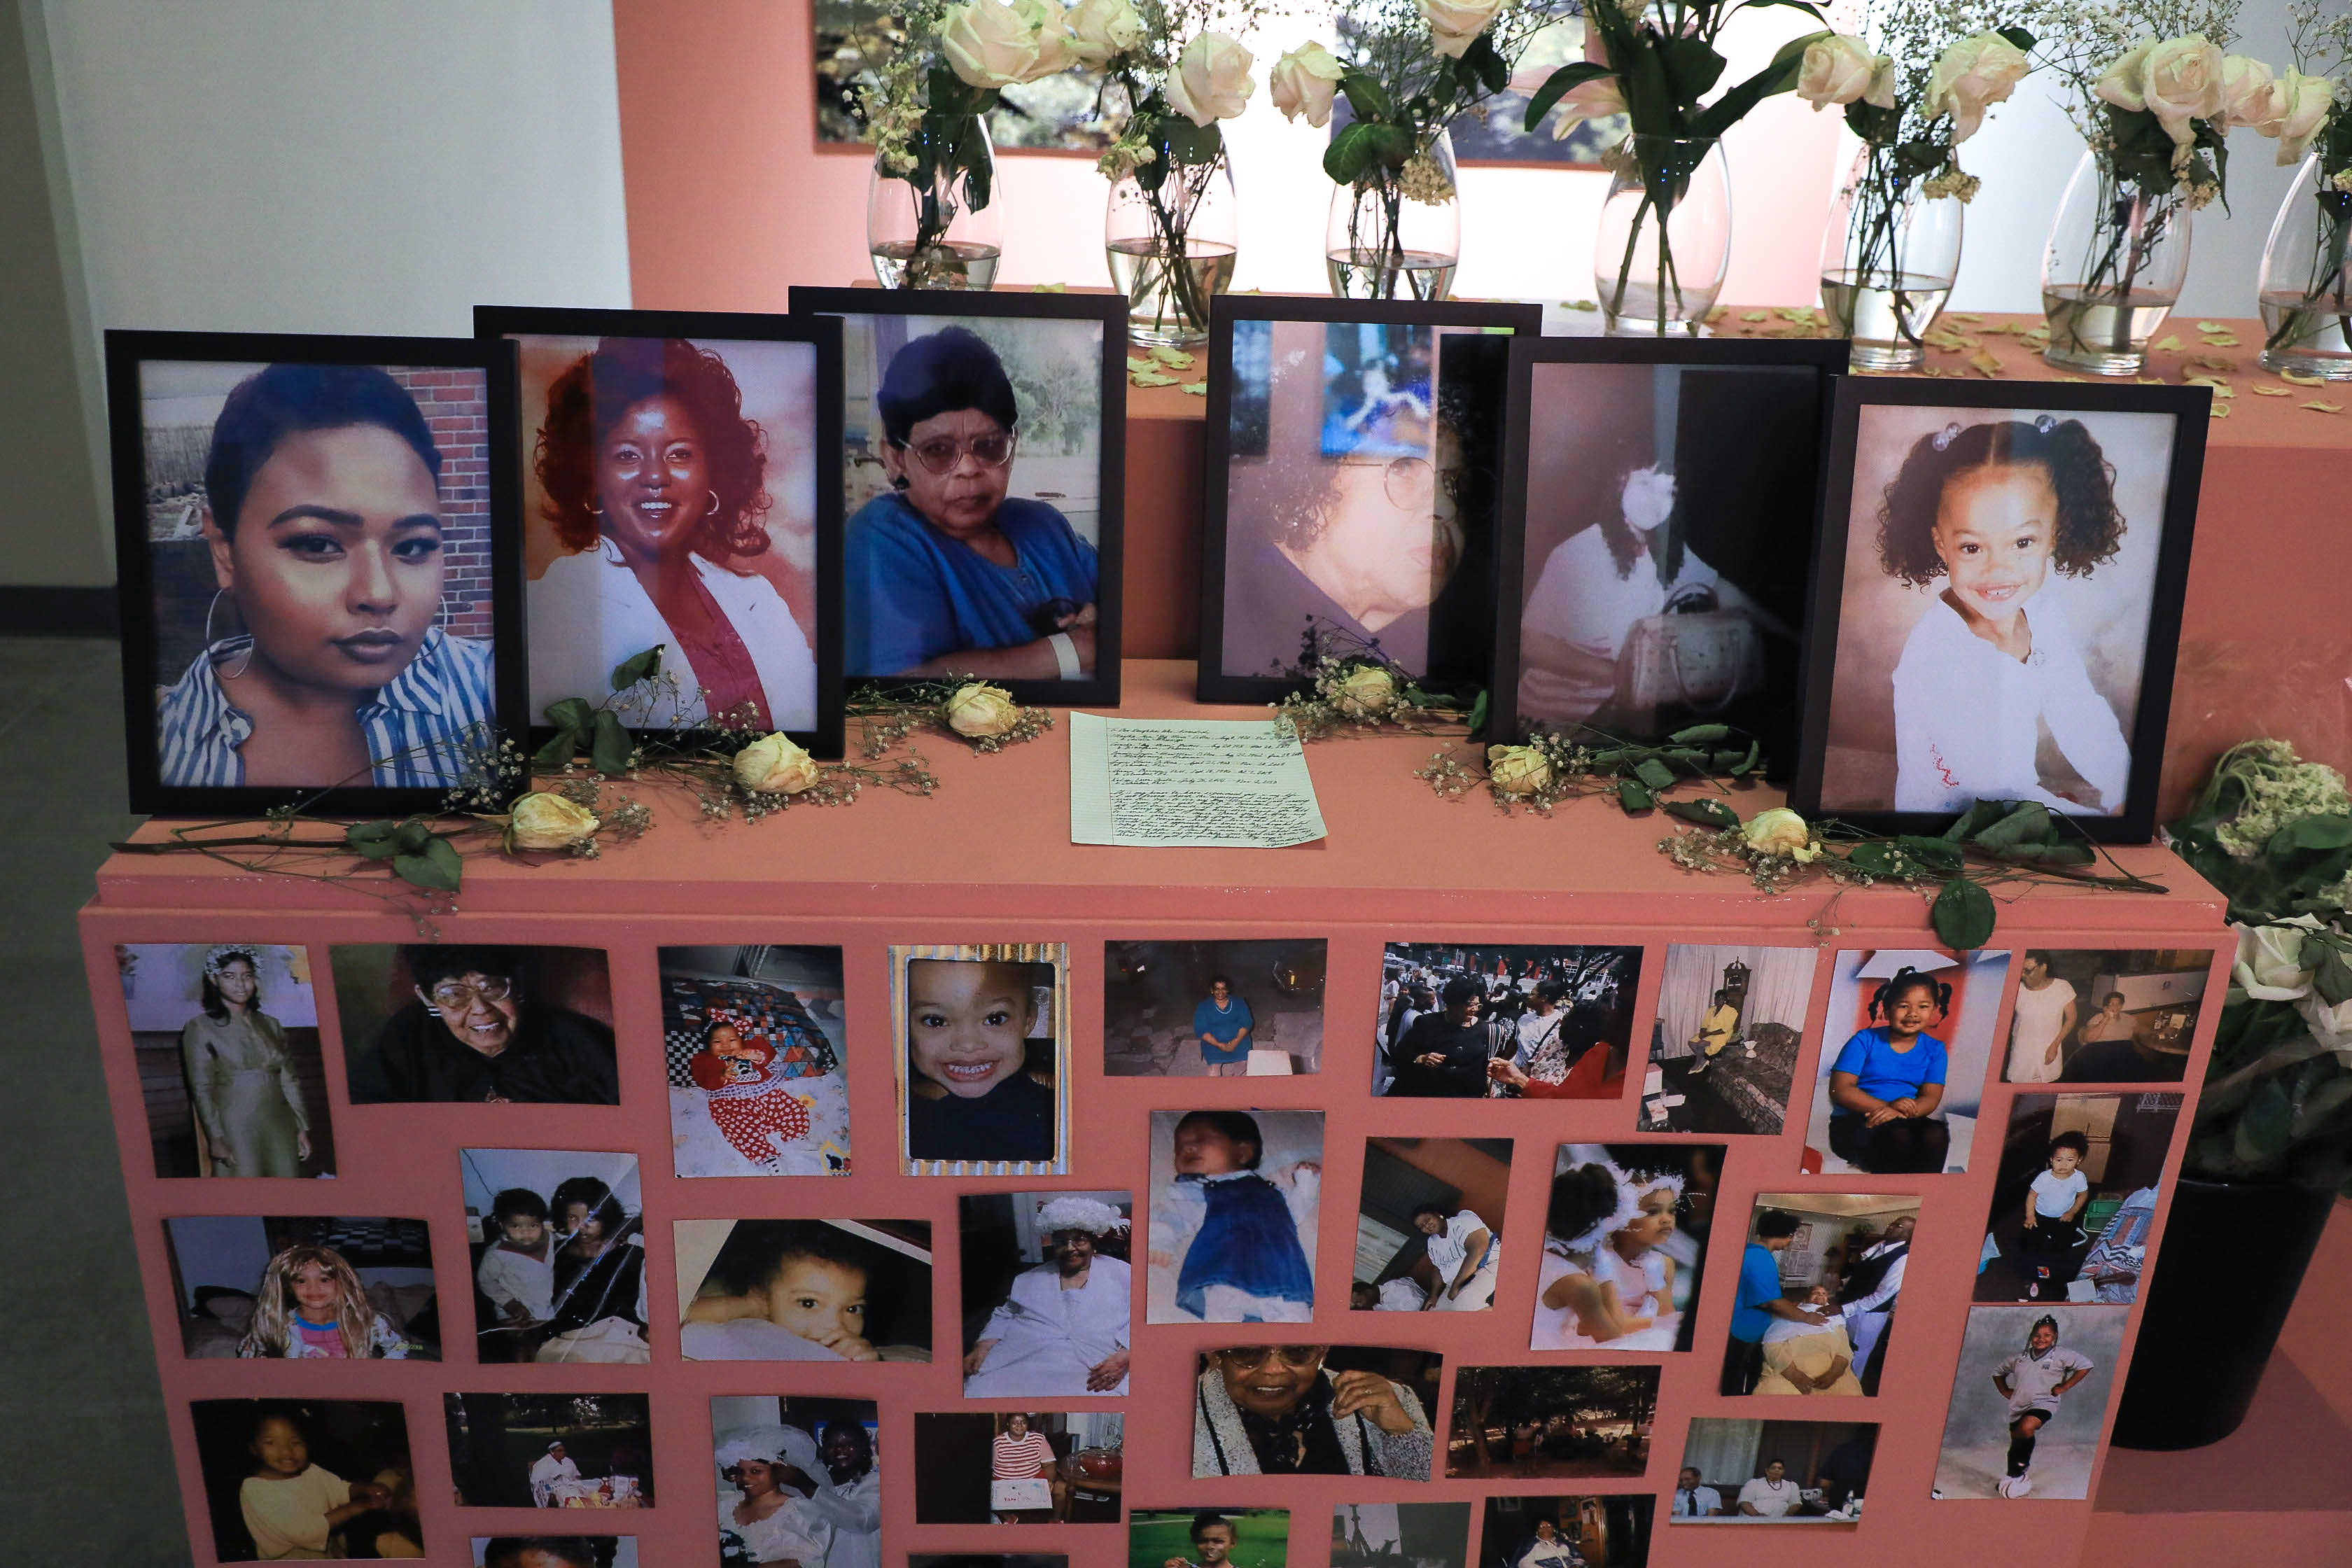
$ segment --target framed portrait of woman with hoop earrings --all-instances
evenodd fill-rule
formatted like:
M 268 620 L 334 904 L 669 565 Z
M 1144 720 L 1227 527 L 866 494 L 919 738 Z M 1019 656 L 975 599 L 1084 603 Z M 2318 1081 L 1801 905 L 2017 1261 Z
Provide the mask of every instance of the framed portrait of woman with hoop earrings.
M 513 508 L 503 453 L 512 436 L 513 351 L 467 340 L 114 331 L 105 339 L 132 810 L 166 815 L 242 814 L 326 795 L 337 815 L 396 815 L 497 785 L 491 761 L 522 708 L 519 606 L 499 559 Z
M 477 336 L 513 341 L 520 354 L 516 482 L 530 658 L 529 705 L 534 733 L 548 734 L 547 707 L 570 698 L 605 701 L 619 666 L 657 644 L 664 651 L 653 677 L 616 699 L 631 729 L 782 731 L 820 757 L 840 756 L 843 725 L 837 596 L 840 488 L 826 455 L 838 444 L 839 333 L 833 324 L 753 314 L 477 307 Z

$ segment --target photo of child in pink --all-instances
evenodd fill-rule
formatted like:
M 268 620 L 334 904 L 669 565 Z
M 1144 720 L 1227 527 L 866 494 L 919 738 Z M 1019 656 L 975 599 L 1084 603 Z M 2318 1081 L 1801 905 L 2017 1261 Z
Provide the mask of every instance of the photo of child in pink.
M 708 1098 L 709 1117 L 730 1144 L 755 1165 L 782 1174 L 778 1158 L 793 1145 L 809 1137 L 814 1100 L 793 1091 L 776 1066 L 777 1049 L 764 1038 L 748 1035 L 733 1019 L 714 1018 L 705 1030 L 703 1048 L 688 1061 L 688 1073 Z

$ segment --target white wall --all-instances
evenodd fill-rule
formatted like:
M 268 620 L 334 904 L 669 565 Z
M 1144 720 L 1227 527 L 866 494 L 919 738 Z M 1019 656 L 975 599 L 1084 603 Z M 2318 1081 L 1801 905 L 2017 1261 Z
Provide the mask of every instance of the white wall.
M 627 306 L 630 297 L 611 12 L 604 0 L 45 0 L 60 127 L 95 327 L 469 335 L 476 302 Z
M 2029 76 L 2010 102 L 1994 110 L 1980 134 L 1962 147 L 1963 164 L 1983 180 L 1983 188 L 1967 213 L 1961 271 L 1950 302 L 1956 310 L 2039 312 L 2039 279 L 2044 246 L 2062 195 L 2084 149 L 2065 110 L 2062 85 L 2053 75 Z M 2246 129 L 2231 133 L 2227 180 L 2230 211 L 2216 204 L 2196 216 L 2189 272 L 2175 313 L 2179 317 L 2253 316 L 2257 272 L 2269 227 L 2295 171 L 2274 166 L 2276 145 Z M 2285 63 L 2285 0 L 2244 0 L 2233 49 L 2283 68 Z

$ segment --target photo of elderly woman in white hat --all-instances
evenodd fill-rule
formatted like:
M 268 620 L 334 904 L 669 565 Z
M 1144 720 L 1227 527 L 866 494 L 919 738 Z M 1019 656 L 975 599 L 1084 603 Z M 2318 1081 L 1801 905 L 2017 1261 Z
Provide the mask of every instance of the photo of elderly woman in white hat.
M 1132 1308 L 1130 1264 L 1110 1251 L 1124 1251 L 1130 1229 L 1127 1213 L 1097 1194 L 1010 1194 L 1013 1205 L 1032 1208 L 1034 1242 L 1044 1259 L 1014 1275 L 963 1359 L 965 1397 L 1126 1394 Z M 971 1238 L 992 1199 L 966 1198 L 967 1296 L 983 1285 L 973 1274 Z

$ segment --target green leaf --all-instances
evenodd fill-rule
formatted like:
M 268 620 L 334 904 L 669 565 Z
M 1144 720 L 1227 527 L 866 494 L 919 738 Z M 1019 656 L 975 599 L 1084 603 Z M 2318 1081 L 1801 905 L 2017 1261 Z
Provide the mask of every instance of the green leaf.
M 1523 129 L 1529 133 L 1535 132 L 1544 118 L 1572 88 L 1585 81 L 1614 75 L 1607 67 L 1589 61 L 1577 61 L 1558 68 L 1530 99 L 1523 121 Z
M 1717 100 L 1694 118 L 1686 133 L 1689 138 L 1706 140 L 1718 139 L 1765 98 L 1791 89 L 1798 79 L 1805 49 L 1827 34 L 1815 32 L 1791 40 L 1783 46 L 1765 68 L 1724 93 Z
M 1509 65 L 1493 45 L 1491 27 L 1475 37 L 1455 62 L 1456 79 L 1465 70 L 1473 75 L 1487 94 L 1500 93 L 1508 86 L 1511 73 Z
M 2021 844 L 1996 852 L 1998 858 L 2009 861 L 2050 867 L 2084 866 L 2095 863 L 2096 856 L 2091 846 L 2079 840 L 2063 839 L 2044 844 Z
M 2015 26 L 2007 26 L 1996 29 L 1998 34 L 2021 51 L 2029 52 L 2034 47 L 2037 41 L 2034 36 L 2023 28 Z
M 1895 847 L 1906 858 L 1927 869 L 1947 873 L 1958 872 L 1965 863 L 1965 856 L 1959 848 L 1944 839 L 1908 835 L 1896 837 Z
M 1655 799 L 1651 791 L 1632 779 L 1620 779 L 1616 784 L 1622 808 L 1629 814 L 1649 810 L 1654 806 Z
M 1849 864 L 1874 877 L 1890 877 L 1896 874 L 1897 853 L 1893 844 L 1881 840 L 1871 840 L 1854 845 L 1843 857 Z
M 1665 763 L 1654 757 L 1642 759 L 1633 769 L 1634 776 L 1653 791 L 1663 791 L 1672 787 L 1675 781 L 1675 774 Z
M 1719 724 L 1701 724 L 1677 731 L 1667 737 L 1669 743 L 1683 746 L 1693 746 L 1707 744 L 1726 739 L 1730 734 L 1729 726 Z
M 1356 183 L 1370 162 L 1367 122 L 1360 120 L 1342 129 L 1325 149 L 1322 163 L 1327 175 L 1336 185 L 1349 186 Z
M 1713 87 L 1725 68 L 1726 61 L 1710 45 L 1696 37 L 1680 37 L 1666 41 L 1661 47 L 1662 63 L 1678 100 L 1693 104 Z
M 1977 832 L 1969 842 L 1976 846 L 1996 851 L 2019 845 L 2047 842 L 2053 831 L 2053 818 L 2047 807 L 2034 801 L 2019 804 L 2003 817 Z
M 574 697 L 564 699 L 550 704 L 544 711 L 549 721 L 559 729 L 583 732 L 593 724 L 593 710 L 585 700 Z
M 390 820 L 377 820 L 349 826 L 346 830 L 346 846 L 354 852 L 370 860 L 385 860 L 400 851 L 394 840 L 399 825 Z
M 1482 688 L 1475 695 L 1466 722 L 1469 731 L 1474 735 L 1481 733 L 1485 729 L 1488 714 L 1489 693 Z
M 2267 854 L 2292 854 L 2299 852 L 2341 849 L 2352 845 L 2352 815 L 2314 815 L 2294 819 L 2277 829 L 2264 846 Z
M 1969 840 L 1979 831 L 2008 816 L 2014 803 L 1998 800 L 1978 800 L 1940 836 L 1943 840 L 1956 844 Z
M 1962 877 L 1946 882 L 1931 906 L 1931 922 L 1939 939 L 1953 952 L 1967 952 L 1982 947 L 1995 930 L 1996 913 L 1992 899 L 1981 886 Z
M 1717 799 L 1709 797 L 1694 800 L 1667 802 L 1663 808 L 1669 816 L 1711 828 L 1727 828 L 1739 826 L 1739 819 L 1737 815 Z
M 1744 756 L 1739 762 L 1732 765 L 1728 771 L 1735 777 L 1744 777 L 1757 769 L 1760 756 L 1759 742 L 1751 741 Z
M 534 765 L 550 769 L 559 769 L 571 763 L 577 755 L 582 739 L 581 731 L 569 728 L 561 729 L 533 753 Z
M 1366 142 L 1371 152 L 1370 162 L 1399 169 L 1412 157 L 1416 145 L 1412 132 L 1402 127 L 1382 122 L 1368 122 L 1364 124 Z
M 462 872 L 460 858 L 453 846 L 445 837 L 430 837 L 423 852 L 401 854 L 393 858 L 393 868 L 396 876 L 415 886 L 436 890 L 457 891 L 460 885 Z
M 1220 127 L 1213 121 L 1206 126 L 1199 126 L 1181 115 L 1171 114 L 1159 121 L 1159 139 L 1168 157 L 1178 163 L 1198 166 L 1213 163 L 1223 148 Z
M 2342 951 L 2331 945 L 2314 973 L 2314 988 L 2331 1007 L 2352 998 L 2352 966 Z
M 1845 107 L 1844 117 L 1849 127 L 1858 138 L 1867 142 L 1883 145 L 1892 142 L 1899 133 L 1901 112 L 1899 109 L 1887 109 L 1858 100 Z
M 1386 120 L 1393 114 L 1393 103 L 1385 88 L 1376 79 L 1361 70 L 1350 68 L 1340 79 L 1339 86 L 1358 121 Z
M 591 740 L 591 763 L 598 773 L 610 777 L 625 773 L 635 746 L 633 738 L 614 713 L 601 710 L 595 716 L 595 722 Z
M 433 841 L 432 831 L 423 821 L 412 818 L 398 825 L 392 837 L 394 847 L 400 852 L 414 854 L 424 853 Z
M 615 692 L 624 691 L 654 675 L 658 670 L 665 645 L 658 644 L 628 658 L 614 668 L 610 677 L 611 688 Z

